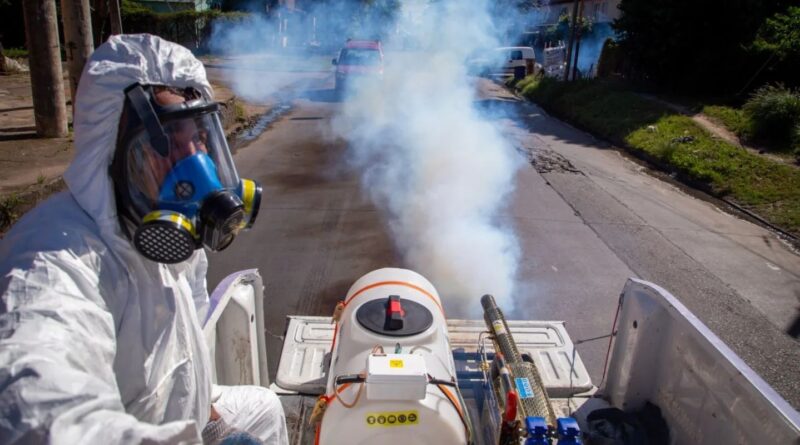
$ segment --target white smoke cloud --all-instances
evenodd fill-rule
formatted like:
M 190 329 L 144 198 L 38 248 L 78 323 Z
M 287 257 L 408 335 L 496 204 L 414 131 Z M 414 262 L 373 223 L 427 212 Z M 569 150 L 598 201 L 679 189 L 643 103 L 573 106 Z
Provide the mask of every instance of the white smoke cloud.
M 278 60 L 267 51 L 276 45 L 277 33 L 277 24 L 260 15 L 253 14 L 241 20 L 217 20 L 212 24 L 208 47 L 210 53 L 222 58 L 209 65 L 215 68 L 220 68 L 227 82 L 237 95 L 249 101 L 261 103 L 266 101 L 274 94 L 291 82 L 293 76 L 271 61 Z
M 515 173 L 523 161 L 494 124 L 476 109 L 474 83 L 466 74 L 465 61 L 476 49 L 498 46 L 486 1 L 444 0 L 431 5 L 426 2 L 405 2 L 398 29 L 424 45 L 424 52 L 406 53 L 388 52 L 383 83 L 358 85 L 342 104 L 340 114 L 331 121 L 334 134 L 349 141 L 351 165 L 363 173 L 363 186 L 378 206 L 386 210 L 388 222 L 395 240 L 409 267 L 423 274 L 435 284 L 449 310 L 472 312 L 478 309 L 477 300 L 483 293 L 492 293 L 502 307 L 511 308 L 519 253 L 516 239 L 510 226 L 502 217 L 503 207 L 513 188 Z
M 524 163 L 493 123 L 476 108 L 474 80 L 467 76 L 466 59 L 476 55 L 485 59 L 499 56 L 491 49 L 502 45 L 499 38 L 514 28 L 506 18 L 497 19 L 498 5 L 489 0 L 402 0 L 399 10 L 387 14 L 395 0 L 378 0 L 366 11 L 361 2 L 340 0 L 314 3 L 302 22 L 289 21 L 289 33 L 277 34 L 281 17 L 269 19 L 255 15 L 244 20 L 215 23 L 209 45 L 212 54 L 224 54 L 225 75 L 235 92 L 249 101 L 264 101 L 296 80 L 294 64 L 303 64 L 304 57 L 288 57 L 292 49 L 315 41 L 332 52 L 348 38 L 382 38 L 387 49 L 384 80 L 379 84 L 362 83 L 342 104 L 338 115 L 330 122 L 333 135 L 349 141 L 348 164 L 361 174 L 364 189 L 385 215 L 395 242 L 408 266 L 430 279 L 439 290 L 451 316 L 479 312 L 478 297 L 491 292 L 499 304 L 507 310 L 512 308 L 519 251 L 513 230 L 503 216 L 505 201 L 513 189 L 515 171 Z M 290 46 L 281 53 L 283 35 L 290 39 Z

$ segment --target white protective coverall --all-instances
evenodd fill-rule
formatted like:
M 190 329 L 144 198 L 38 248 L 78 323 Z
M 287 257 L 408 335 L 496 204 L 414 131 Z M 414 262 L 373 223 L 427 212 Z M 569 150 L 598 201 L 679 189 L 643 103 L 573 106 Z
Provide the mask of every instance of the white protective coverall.
M 208 305 L 205 278 L 208 264 L 204 250 L 199 250 L 186 262 L 173 265 L 153 263 L 136 252 L 120 230 L 108 168 L 113 158 L 125 88 L 134 83 L 194 88 L 212 97 L 203 65 L 185 48 L 149 35 L 115 35 L 94 52 L 83 73 L 77 93 L 74 128 L 75 158 L 63 176 L 69 190 L 54 196 L 24 216 L 0 243 L 0 444 L 26 443 L 82 444 L 199 443 L 201 431 L 208 421 L 211 403 L 230 426 L 248 432 L 269 444 L 288 443 L 283 410 L 276 395 L 264 387 L 212 387 L 210 353 L 205 343 L 199 319 L 204 321 Z

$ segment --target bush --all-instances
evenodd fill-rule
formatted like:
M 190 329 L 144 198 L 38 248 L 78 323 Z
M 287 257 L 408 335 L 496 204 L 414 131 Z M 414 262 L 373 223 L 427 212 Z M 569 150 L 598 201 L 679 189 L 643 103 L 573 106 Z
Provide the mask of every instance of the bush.
M 602 78 L 610 77 L 623 71 L 624 54 L 620 45 L 613 38 L 609 37 L 604 41 L 597 64 L 597 77 Z
M 3 53 L 6 57 L 13 58 L 28 58 L 28 51 L 23 48 L 3 48 Z
M 122 0 L 120 4 L 121 10 L 123 17 L 127 15 L 139 13 L 153 13 L 150 9 L 138 2 L 133 0 Z
M 123 29 L 128 33 L 146 33 L 153 34 L 180 44 L 192 50 L 206 50 L 209 37 L 212 32 L 212 23 L 229 21 L 234 22 L 245 20 L 250 14 L 235 12 L 222 12 L 215 10 L 200 11 L 188 10 L 165 13 L 157 13 L 142 7 L 137 7 L 135 3 L 130 5 L 127 9 L 123 11 Z
M 753 137 L 757 140 L 761 140 L 777 146 L 788 147 L 794 138 L 796 143 L 796 128 L 800 123 L 800 93 L 788 89 L 781 85 L 767 85 L 758 89 L 743 107 L 745 114 L 752 123 Z

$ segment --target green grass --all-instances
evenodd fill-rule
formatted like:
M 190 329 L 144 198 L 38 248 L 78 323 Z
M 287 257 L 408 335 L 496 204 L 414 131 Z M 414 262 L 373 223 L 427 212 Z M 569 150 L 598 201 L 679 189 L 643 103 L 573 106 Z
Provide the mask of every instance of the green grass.
M 61 191 L 66 187 L 62 179 L 51 181 L 47 181 L 44 175 L 37 176 L 37 183 L 29 186 L 24 189 L 0 197 L 0 238 L 2 238 L 5 232 L 21 217 L 38 203 L 54 193 Z
M 1 199 L 0 200 L 0 235 L 17 220 L 19 216 L 19 208 L 21 204 L 21 200 L 17 194 L 12 194 Z
M 716 196 L 729 198 L 754 211 L 766 219 L 794 234 L 800 234 L 800 169 L 762 157 L 711 136 L 688 117 L 677 113 L 663 105 L 640 96 L 620 86 L 601 81 L 560 82 L 552 79 L 535 79 L 531 77 L 518 83 L 517 87 L 525 97 L 535 101 L 555 114 L 595 134 L 622 145 L 678 172 L 690 180 L 703 185 Z M 721 119 L 728 119 L 732 125 L 743 125 L 737 109 L 711 108 L 711 116 Z M 687 136 L 692 136 L 689 142 L 680 141 Z
M 238 101 L 234 101 L 234 106 L 235 118 L 237 122 L 243 123 L 247 121 L 247 116 L 246 111 L 242 103 Z
M 28 58 L 28 50 L 21 48 L 4 48 L 3 53 L 6 57 L 13 58 Z

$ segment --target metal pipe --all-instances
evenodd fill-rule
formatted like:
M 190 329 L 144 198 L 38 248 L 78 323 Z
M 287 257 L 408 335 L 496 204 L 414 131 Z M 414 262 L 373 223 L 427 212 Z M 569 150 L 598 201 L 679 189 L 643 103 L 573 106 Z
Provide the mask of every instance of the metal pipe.
M 486 295 L 482 296 L 481 301 L 484 311 L 484 318 L 488 328 L 492 333 L 499 348 L 499 350 L 505 357 L 507 361 L 513 363 L 522 361 L 521 356 L 511 336 L 504 316 L 501 310 L 497 305 L 492 295 Z
M 543 384 L 541 377 L 534 363 L 523 361 L 503 314 L 491 295 L 485 295 L 480 299 L 484 310 L 484 319 L 488 328 L 492 332 L 499 365 L 511 372 L 508 378 L 513 384 L 507 389 L 515 389 L 519 397 L 519 405 L 523 420 L 527 416 L 543 417 L 550 426 L 556 426 L 556 417 Z

